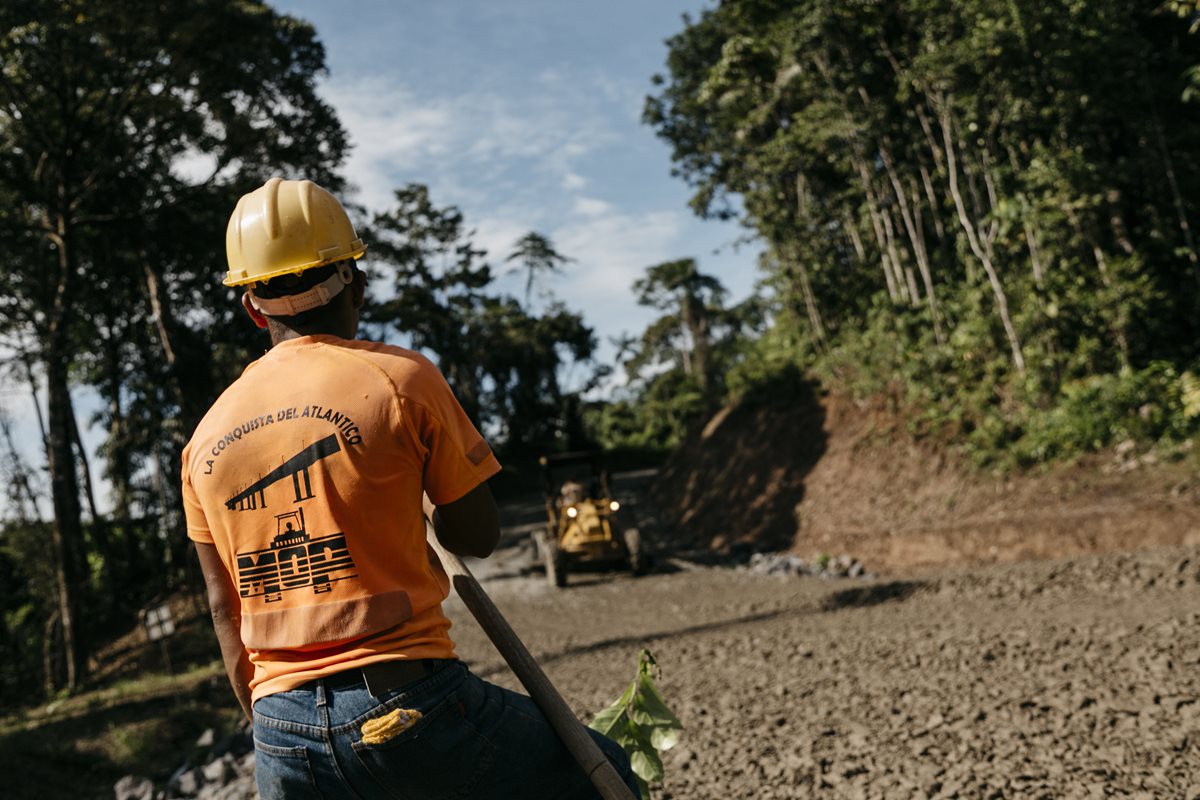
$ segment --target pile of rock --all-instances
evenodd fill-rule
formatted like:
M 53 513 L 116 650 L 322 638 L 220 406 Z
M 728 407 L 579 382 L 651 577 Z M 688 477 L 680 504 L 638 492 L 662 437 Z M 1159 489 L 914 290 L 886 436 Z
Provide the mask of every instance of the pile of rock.
M 776 575 L 810 576 L 829 579 L 842 578 L 872 577 L 860 561 L 848 555 L 840 555 L 835 557 L 821 556 L 811 561 L 807 561 L 794 554 L 783 552 L 758 552 L 751 555 L 745 567 L 749 571 L 757 574 Z
M 219 740 L 211 728 L 198 739 L 193 751 L 196 755 L 184 762 L 167 781 L 164 787 L 159 788 L 146 776 L 125 775 L 114 786 L 116 800 L 258 800 L 254 772 L 254 757 L 252 737 L 247 729 L 241 729 Z

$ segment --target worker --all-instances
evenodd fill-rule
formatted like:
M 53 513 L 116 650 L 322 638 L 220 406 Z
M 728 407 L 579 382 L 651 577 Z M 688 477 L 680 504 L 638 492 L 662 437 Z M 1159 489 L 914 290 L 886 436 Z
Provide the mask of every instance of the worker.
M 240 301 L 252 321 L 270 334 L 271 347 L 222 394 L 200 422 L 183 454 L 182 483 L 187 526 L 204 574 L 216 634 L 234 693 L 253 725 L 258 789 L 263 798 L 597 797 L 589 781 L 531 699 L 480 680 L 457 658 L 442 605 L 450 583 L 424 537 L 427 515 L 441 544 L 456 554 L 486 558 L 499 541 L 498 512 L 486 482 L 501 467 L 436 367 L 421 354 L 395 346 L 355 340 L 366 282 L 357 262 L 367 251 L 338 200 L 313 182 L 273 179 L 240 199 L 227 227 L 228 287 L 246 287 Z M 596 742 L 636 793 L 628 759 L 615 742 L 595 734 Z

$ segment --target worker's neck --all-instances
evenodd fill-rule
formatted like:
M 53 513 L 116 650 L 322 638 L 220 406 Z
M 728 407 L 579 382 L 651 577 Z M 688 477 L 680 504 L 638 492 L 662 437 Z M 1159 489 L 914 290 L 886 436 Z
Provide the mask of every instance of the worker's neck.
M 345 320 L 336 324 L 310 328 L 293 328 L 275 321 L 268 327 L 273 347 L 290 340 L 315 335 L 330 335 L 345 339 L 355 339 L 357 332 L 357 320 Z

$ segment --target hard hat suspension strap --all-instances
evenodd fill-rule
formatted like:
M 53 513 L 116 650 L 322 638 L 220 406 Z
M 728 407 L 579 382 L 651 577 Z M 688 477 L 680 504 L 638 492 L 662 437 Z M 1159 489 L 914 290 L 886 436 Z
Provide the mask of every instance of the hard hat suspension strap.
M 344 262 L 338 264 L 336 272 L 326 280 L 301 293 L 277 298 L 259 298 L 251 288 L 250 294 L 251 302 L 262 313 L 273 317 L 292 316 L 325 305 L 343 291 L 346 286 L 353 282 L 354 272 L 351 264 Z

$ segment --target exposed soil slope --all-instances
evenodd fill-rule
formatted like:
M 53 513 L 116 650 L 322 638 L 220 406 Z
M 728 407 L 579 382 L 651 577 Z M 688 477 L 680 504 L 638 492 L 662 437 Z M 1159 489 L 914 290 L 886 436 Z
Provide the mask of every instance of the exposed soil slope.
M 1176 463 L 1143 463 L 1132 453 L 1110 453 L 1017 476 L 995 477 L 904 434 L 895 416 L 836 397 L 822 397 L 808 384 L 778 386 L 717 414 L 698 436 L 681 448 L 665 466 L 651 493 L 660 521 L 676 544 L 727 551 L 740 542 L 754 549 L 793 549 L 806 555 L 818 552 L 850 553 L 874 569 L 1053 557 L 1200 542 L 1200 480 L 1192 457 Z

